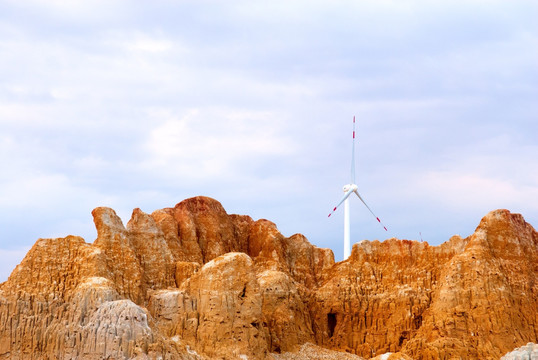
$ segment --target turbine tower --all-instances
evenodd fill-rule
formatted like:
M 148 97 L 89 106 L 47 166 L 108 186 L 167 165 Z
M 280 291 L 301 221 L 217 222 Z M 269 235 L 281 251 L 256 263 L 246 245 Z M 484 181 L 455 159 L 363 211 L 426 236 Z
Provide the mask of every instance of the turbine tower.
M 353 130 L 352 149 L 351 172 L 351 183 L 344 185 L 343 189 L 344 193 L 344 196 L 328 216 L 330 217 L 343 202 L 344 204 L 344 261 L 349 257 L 351 253 L 350 238 L 350 226 L 349 203 L 349 196 L 354 192 L 370 212 L 383 227 L 387 232 L 387 228 L 383 224 L 379 218 L 373 212 L 360 195 L 358 191 L 358 187 L 355 183 L 355 115 L 353 118 Z

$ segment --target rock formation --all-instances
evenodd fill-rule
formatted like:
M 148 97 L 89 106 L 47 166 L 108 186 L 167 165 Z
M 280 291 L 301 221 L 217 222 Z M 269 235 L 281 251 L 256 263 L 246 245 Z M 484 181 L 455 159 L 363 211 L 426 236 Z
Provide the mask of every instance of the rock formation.
M 506 354 L 500 360 L 538 360 L 538 344 L 529 343 L 526 345 L 518 348 L 513 351 Z
M 38 240 L 5 283 L 0 284 L 0 359 L 308 359 L 315 355 L 320 359 L 374 358 L 379 359 L 498 359 L 509 351 L 538 339 L 538 234 L 520 215 L 501 210 L 491 212 L 482 219 L 474 234 L 465 239 L 455 236 L 439 247 L 408 240 L 365 241 L 355 244 L 350 259 L 335 264 L 332 250 L 316 248 L 301 234 L 284 237 L 273 223 L 239 215 L 228 215 L 220 203 L 210 198 L 196 197 L 148 215 L 136 208 L 126 227 L 111 208 L 97 208 L 92 212 L 98 235 L 93 245 L 76 236 Z
M 538 233 L 519 215 L 511 214 L 505 210 L 497 210 L 484 217 L 473 235 L 465 239 L 456 236 L 440 246 L 432 247 L 425 243 L 391 239 L 382 243 L 365 241 L 355 245 L 350 260 L 335 265 L 330 271 L 334 274 L 312 295 L 311 307 L 316 315 L 314 323 L 323 326 L 316 330 L 318 344 L 357 353 L 367 357 L 386 352 L 403 352 L 417 359 L 439 359 L 459 357 L 467 359 L 497 359 L 507 350 L 536 339 L 538 330 Z

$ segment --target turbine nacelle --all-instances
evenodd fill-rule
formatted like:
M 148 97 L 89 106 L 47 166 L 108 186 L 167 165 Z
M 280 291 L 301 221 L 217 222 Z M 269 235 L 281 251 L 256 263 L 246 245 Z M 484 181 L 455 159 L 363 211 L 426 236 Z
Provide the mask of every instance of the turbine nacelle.
M 350 191 L 353 191 L 358 190 L 358 186 L 355 184 L 347 184 L 343 186 L 343 191 L 346 193 Z

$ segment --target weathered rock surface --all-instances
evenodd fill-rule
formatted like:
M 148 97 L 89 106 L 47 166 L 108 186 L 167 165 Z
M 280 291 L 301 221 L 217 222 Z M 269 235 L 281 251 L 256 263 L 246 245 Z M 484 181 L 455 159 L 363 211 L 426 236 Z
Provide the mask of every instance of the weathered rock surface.
M 483 218 L 475 233 L 466 239 L 455 237 L 438 247 L 431 247 L 426 243 L 392 239 L 382 243 L 365 241 L 355 245 L 350 260 L 334 265 L 330 271 L 334 274 L 314 292 L 311 305 L 315 315 L 317 342 L 329 347 L 353 352 L 368 357 L 381 353 L 401 351 L 416 359 L 440 359 L 457 357 L 479 359 L 498 359 L 505 351 L 537 338 L 538 329 L 538 233 L 518 215 L 511 214 L 505 210 L 498 210 L 490 213 Z
M 288 352 L 281 354 L 271 354 L 269 358 L 271 360 L 364 360 L 364 358 L 352 354 L 330 350 L 317 346 L 311 343 L 304 343 L 298 351 L 294 352 Z
M 538 340 L 538 234 L 520 215 L 501 210 L 491 212 L 482 219 L 474 234 L 465 239 L 455 236 L 439 247 L 408 240 L 365 241 L 355 244 L 349 260 L 335 264 L 332 251 L 312 246 L 303 235 L 283 236 L 272 222 L 239 215 L 228 215 L 220 203 L 210 198 L 195 197 L 149 215 L 136 208 L 126 227 L 112 209 L 98 208 L 92 212 L 98 236 L 92 245 L 77 236 L 55 239 L 39 239 L 6 283 L 0 284 L 0 359 L 272 359 L 347 359 L 358 358 L 395 359 L 495 359 L 520 346 Z
M 530 343 L 506 354 L 500 360 L 538 360 L 538 344 Z

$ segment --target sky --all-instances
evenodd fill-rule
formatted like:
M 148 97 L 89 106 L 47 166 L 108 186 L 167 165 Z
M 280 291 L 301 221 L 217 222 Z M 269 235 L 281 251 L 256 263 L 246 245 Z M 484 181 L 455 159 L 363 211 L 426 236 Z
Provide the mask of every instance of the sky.
M 343 195 L 342 186 L 350 182 L 352 116 L 356 116 L 356 181 L 361 195 L 388 228 L 386 233 L 356 197 L 350 203 L 352 242 L 397 237 L 439 245 L 454 235 L 469 236 L 487 212 L 501 207 L 520 214 L 536 228 L 538 224 L 538 9 L 537 1 L 460 0 L 448 1 L 386 0 L 324 1 L 242 1 L 2 0 L 0 8 L 0 282 L 6 279 L 37 239 L 78 235 L 91 243 L 97 238 L 90 211 L 97 206 L 111 206 L 126 224 L 134 207 L 149 213 L 201 194 L 219 200 L 228 212 L 272 220 L 286 237 L 301 232 L 316 246 L 333 248 L 337 262 L 343 257 L 343 207 L 330 218 L 326 217 Z

